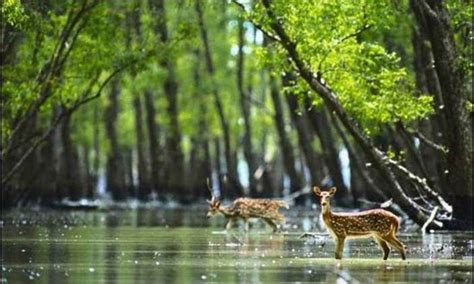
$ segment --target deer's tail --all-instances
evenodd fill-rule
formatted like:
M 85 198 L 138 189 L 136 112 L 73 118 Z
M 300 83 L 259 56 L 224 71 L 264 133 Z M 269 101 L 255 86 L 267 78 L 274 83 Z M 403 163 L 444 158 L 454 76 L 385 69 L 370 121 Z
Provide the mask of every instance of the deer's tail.
M 394 236 L 395 236 L 398 231 L 398 230 L 400 226 L 400 221 L 401 221 L 399 217 L 395 217 L 395 222 L 393 222 L 392 227 L 392 232 Z

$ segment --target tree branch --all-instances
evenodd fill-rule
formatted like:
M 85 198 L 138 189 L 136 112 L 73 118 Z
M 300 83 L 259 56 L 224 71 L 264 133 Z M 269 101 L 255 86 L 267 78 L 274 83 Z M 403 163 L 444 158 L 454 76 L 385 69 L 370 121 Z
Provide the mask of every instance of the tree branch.
M 428 146 L 435 150 L 436 150 L 444 154 L 448 154 L 448 150 L 445 146 L 441 145 L 438 144 L 432 141 L 421 133 L 421 132 L 414 130 L 406 130 L 414 136 L 418 138 L 424 143 Z
M 322 65 L 333 50 L 337 48 L 337 46 L 349 39 L 355 37 L 359 35 L 366 30 L 370 29 L 372 25 L 364 24 L 363 26 L 354 32 L 345 36 L 336 42 L 323 56 L 317 67 L 317 71 L 320 75 L 321 76 L 323 74 L 322 69 Z
M 266 36 L 270 39 L 276 42 L 280 42 L 280 38 L 278 36 L 271 33 L 265 29 L 264 29 L 262 25 L 249 18 L 246 19 L 249 21 Z M 244 5 L 236 0 L 232 0 L 233 3 L 235 4 L 242 10 L 247 14 L 249 14 Z
M 403 173 L 411 180 L 422 186 L 423 189 L 430 195 L 437 200 L 444 210 L 445 210 L 449 213 L 452 213 L 452 206 L 447 203 L 440 195 L 429 187 L 425 179 L 423 179 L 418 176 L 414 174 L 406 168 L 401 165 L 400 164 L 400 163 L 387 157 L 386 156 L 385 161 L 390 165 L 391 165 Z

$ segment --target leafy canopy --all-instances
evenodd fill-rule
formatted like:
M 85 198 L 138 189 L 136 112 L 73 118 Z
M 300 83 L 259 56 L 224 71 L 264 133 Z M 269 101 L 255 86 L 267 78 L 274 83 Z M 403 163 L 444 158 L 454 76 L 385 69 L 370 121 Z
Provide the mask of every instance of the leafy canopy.
M 393 7 L 391 1 L 355 1 L 351 0 L 339 1 L 302 1 L 274 0 L 272 4 L 272 8 L 293 42 L 297 43 L 297 50 L 304 61 L 310 64 L 314 72 L 321 76 L 338 97 L 344 108 L 361 123 L 368 134 L 375 131 L 383 124 L 395 122 L 399 120 L 406 122 L 422 118 L 432 112 L 432 98 L 426 95 L 414 96 L 415 92 L 414 78 L 400 63 L 398 54 L 388 52 L 382 43 L 375 41 L 373 34 L 396 27 L 398 10 Z M 268 49 L 259 52 L 263 64 L 270 64 L 279 73 L 291 70 L 285 53 L 279 45 L 273 43 Z M 265 8 L 258 2 L 254 7 L 250 17 L 263 25 L 265 29 L 270 30 Z M 309 91 L 309 87 L 303 82 L 298 81 L 290 92 L 301 93 Z M 321 102 L 314 96 L 316 105 Z

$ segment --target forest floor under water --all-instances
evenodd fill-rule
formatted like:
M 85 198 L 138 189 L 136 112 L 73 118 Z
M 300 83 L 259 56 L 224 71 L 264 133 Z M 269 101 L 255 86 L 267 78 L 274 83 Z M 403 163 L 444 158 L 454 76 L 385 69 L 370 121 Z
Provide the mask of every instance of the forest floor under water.
M 435 232 L 422 235 L 419 231 L 408 231 L 402 227 L 399 238 L 407 247 L 407 261 L 402 261 L 398 252 L 392 251 L 387 261 L 382 261 L 382 252 L 371 239 L 346 240 L 343 259 L 338 263 L 334 258 L 334 242 L 319 223 L 319 213 L 315 210 L 291 209 L 281 233 L 274 234 L 262 221 L 253 221 L 250 232 L 244 233 L 242 224 L 227 232 L 223 231 L 225 220 L 222 216 L 206 219 L 207 208 L 203 206 L 172 208 L 146 208 L 80 211 L 41 209 L 36 210 L 16 209 L 3 212 L 1 221 L 2 239 L 2 283 L 133 283 L 140 282 L 161 283 L 238 282 L 247 283 L 270 282 L 289 282 L 370 283 L 415 281 L 419 283 L 434 282 L 473 282 L 473 232 Z M 299 238 L 305 232 L 320 233 L 312 237 Z

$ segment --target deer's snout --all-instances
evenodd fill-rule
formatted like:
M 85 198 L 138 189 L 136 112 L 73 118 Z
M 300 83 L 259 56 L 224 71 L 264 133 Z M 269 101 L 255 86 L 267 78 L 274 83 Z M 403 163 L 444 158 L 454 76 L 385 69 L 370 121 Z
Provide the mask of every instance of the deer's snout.
M 326 206 L 327 204 L 327 202 L 322 202 L 321 204 L 322 206 Z

